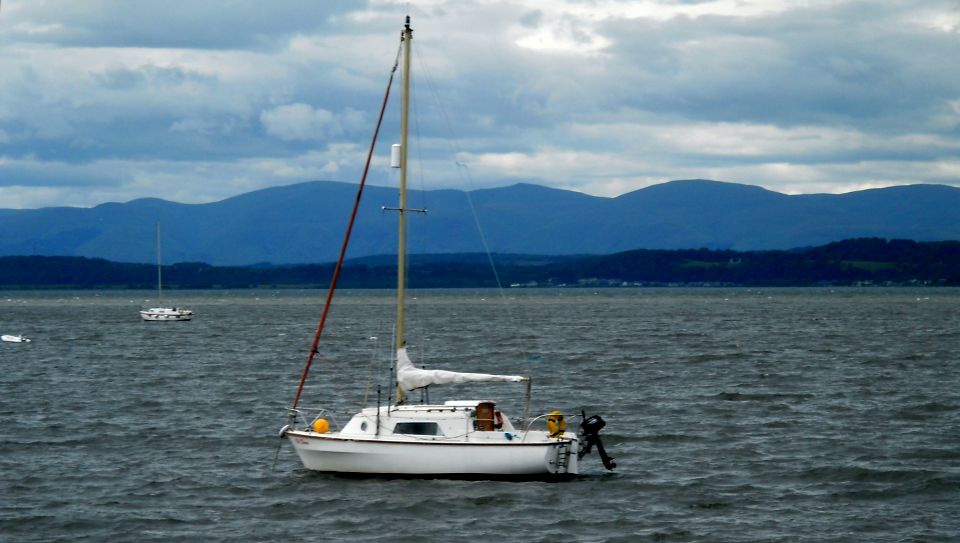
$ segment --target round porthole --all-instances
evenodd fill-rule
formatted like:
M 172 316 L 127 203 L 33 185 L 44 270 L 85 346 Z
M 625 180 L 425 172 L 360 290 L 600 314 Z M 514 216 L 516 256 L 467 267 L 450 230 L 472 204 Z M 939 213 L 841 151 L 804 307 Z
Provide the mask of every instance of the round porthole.
M 364 422 L 362 422 L 360 427 L 362 431 L 366 431 L 368 426 L 368 424 L 365 420 Z

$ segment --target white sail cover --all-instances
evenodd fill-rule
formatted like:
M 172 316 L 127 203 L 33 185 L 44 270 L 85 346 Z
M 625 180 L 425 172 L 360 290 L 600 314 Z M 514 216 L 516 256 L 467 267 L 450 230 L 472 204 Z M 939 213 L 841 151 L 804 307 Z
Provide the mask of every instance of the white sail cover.
M 428 370 L 415 367 L 408 357 L 406 347 L 397 350 L 397 381 L 400 388 L 406 393 L 416 389 L 433 384 L 450 384 L 472 382 L 486 382 L 497 381 L 518 382 L 528 380 L 523 376 L 456 372 L 441 370 Z

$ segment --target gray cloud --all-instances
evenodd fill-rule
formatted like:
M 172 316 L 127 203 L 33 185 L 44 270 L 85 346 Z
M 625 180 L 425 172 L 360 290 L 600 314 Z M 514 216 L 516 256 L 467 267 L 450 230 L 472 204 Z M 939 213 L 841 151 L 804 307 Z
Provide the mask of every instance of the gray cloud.
M 270 2 L 244 0 L 197 2 L 192 0 L 148 1 L 129 2 L 122 0 L 47 0 L 43 2 L 10 2 L 5 3 L 3 15 L 11 31 L 0 37 L 2 41 L 45 43 L 63 47 L 129 47 L 207 49 L 256 49 L 282 46 L 288 36 L 302 33 L 311 34 L 328 25 L 330 19 L 351 12 L 364 9 L 366 2 L 326 2 L 319 11 L 315 3 L 302 0 L 274 0 Z
M 919 182 L 960 183 L 960 76 L 953 61 L 960 37 L 960 13 L 953 2 L 934 0 L 882 3 L 838 0 L 774 1 L 554 2 L 547 4 L 530 0 L 456 2 L 440 0 L 421 7 L 413 5 L 417 161 L 422 160 L 426 187 L 479 188 L 523 180 L 610 196 L 669 179 L 704 176 L 791 192 L 838 192 L 866 187 Z M 407 3 L 316 3 L 304 1 L 54 1 L 3 3 L 0 27 L 0 207 L 82 205 L 152 196 L 191 202 L 208 201 L 267 186 L 316 179 L 355 180 L 394 55 Z M 397 130 L 394 108 L 384 130 L 383 150 Z

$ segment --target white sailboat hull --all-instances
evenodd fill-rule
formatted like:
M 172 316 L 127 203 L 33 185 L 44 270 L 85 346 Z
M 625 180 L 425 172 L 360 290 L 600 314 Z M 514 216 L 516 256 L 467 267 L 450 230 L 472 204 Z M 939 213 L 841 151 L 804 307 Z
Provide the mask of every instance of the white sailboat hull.
M 324 472 L 418 476 L 488 476 L 541 477 L 577 474 L 576 439 L 555 439 L 533 443 L 523 443 L 520 439 L 497 441 L 459 442 L 388 438 L 346 437 L 335 434 L 321 434 L 305 431 L 288 431 L 287 435 L 306 469 Z
M 152 308 L 139 311 L 141 318 L 145 321 L 188 321 L 192 319 L 193 312 L 189 310 L 177 308 Z

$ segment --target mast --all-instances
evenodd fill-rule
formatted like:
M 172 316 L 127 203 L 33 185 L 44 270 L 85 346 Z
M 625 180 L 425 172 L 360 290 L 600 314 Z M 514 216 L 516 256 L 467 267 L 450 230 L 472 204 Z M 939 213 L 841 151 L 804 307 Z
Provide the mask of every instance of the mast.
M 396 348 L 400 349 L 406 345 L 404 322 L 406 255 L 406 198 L 409 100 L 410 74 L 410 64 L 412 37 L 413 32 L 410 26 L 410 18 L 408 14 L 402 34 L 403 54 L 401 112 L 400 186 L 399 204 L 398 245 L 397 307 L 396 328 Z
M 156 221 L 156 253 L 158 285 L 158 306 L 162 306 L 162 276 L 161 253 L 160 221 Z

